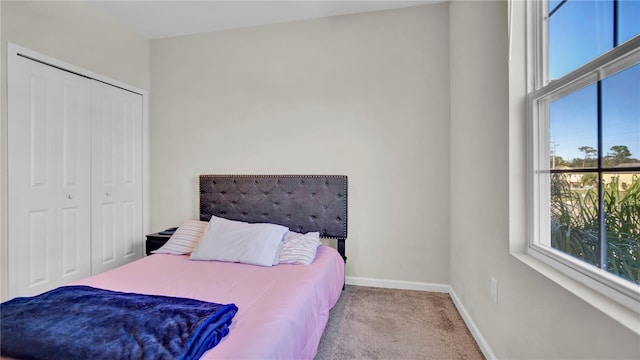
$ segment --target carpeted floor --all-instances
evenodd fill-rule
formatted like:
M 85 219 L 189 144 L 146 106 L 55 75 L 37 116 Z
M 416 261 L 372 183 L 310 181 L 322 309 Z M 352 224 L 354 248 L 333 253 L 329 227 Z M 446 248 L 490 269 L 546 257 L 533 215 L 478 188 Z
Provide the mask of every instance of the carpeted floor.
M 320 343 L 316 360 L 365 359 L 485 359 L 448 294 L 406 290 L 388 289 L 354 286 L 347 285 L 337 304 L 331 311 L 329 321 Z

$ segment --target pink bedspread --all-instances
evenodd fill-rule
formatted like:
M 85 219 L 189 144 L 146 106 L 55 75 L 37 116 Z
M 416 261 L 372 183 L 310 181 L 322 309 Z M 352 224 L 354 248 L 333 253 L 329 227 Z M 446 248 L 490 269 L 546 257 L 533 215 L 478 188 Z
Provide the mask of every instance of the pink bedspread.
M 126 265 L 74 283 L 112 290 L 193 298 L 218 303 L 235 303 L 239 309 L 228 335 L 214 348 L 205 353 L 202 359 L 313 359 L 317 352 L 318 345 L 329 316 L 329 311 L 336 303 L 340 295 L 344 279 L 344 262 L 335 249 L 322 245 L 314 262 L 310 266 L 285 264 L 269 267 L 211 261 L 190 261 L 187 256 L 156 254 Z

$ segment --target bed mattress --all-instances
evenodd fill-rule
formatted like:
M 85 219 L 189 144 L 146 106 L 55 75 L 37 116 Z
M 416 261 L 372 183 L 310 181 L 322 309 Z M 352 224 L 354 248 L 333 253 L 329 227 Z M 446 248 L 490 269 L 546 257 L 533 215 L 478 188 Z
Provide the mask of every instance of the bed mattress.
M 335 249 L 327 246 L 319 246 L 315 261 L 310 265 L 293 265 L 283 264 L 271 267 L 213 261 L 189 261 L 188 256 L 155 254 L 126 265 L 74 283 L 74 285 L 85 285 L 110 290 L 190 298 L 224 304 L 235 303 L 239 309 L 232 323 L 229 334 L 214 348 L 204 354 L 203 359 L 313 359 L 329 316 L 329 311 L 336 303 L 340 295 L 344 280 L 344 261 Z

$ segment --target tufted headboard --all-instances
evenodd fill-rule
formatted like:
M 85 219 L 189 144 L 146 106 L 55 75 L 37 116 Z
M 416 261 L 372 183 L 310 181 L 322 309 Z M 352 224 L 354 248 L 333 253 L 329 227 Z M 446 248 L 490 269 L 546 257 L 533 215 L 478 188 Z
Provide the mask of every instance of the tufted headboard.
M 339 175 L 200 175 L 200 220 L 208 222 L 212 215 L 229 219 L 254 223 L 272 223 L 286 226 L 292 231 L 303 233 L 319 231 L 321 237 L 337 239 L 338 251 L 346 262 L 345 241 L 347 234 L 347 176 Z

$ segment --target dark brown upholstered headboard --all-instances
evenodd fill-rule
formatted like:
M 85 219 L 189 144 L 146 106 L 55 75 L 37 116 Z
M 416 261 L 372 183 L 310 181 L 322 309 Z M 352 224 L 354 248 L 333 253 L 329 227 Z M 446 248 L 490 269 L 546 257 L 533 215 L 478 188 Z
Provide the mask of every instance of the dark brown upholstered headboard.
M 200 220 L 209 221 L 212 215 L 229 219 L 253 223 L 272 223 L 286 226 L 292 231 L 303 233 L 319 231 L 321 237 L 334 238 L 338 239 L 338 250 L 346 262 L 345 241 L 347 234 L 347 176 L 339 175 L 201 175 L 199 179 L 200 183 Z

